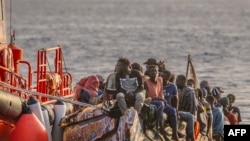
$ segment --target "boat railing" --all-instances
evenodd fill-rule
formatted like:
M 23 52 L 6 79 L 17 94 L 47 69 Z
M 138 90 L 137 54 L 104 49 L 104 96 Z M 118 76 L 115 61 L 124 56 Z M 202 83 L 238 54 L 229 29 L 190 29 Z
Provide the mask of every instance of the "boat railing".
M 1 80 L 0 82 L 5 84 L 6 85 L 10 85 L 15 87 L 19 87 L 25 89 L 27 88 L 27 80 L 20 75 L 5 67 L 1 66 L 0 65 L 0 70 L 3 70 L 5 74 L 4 73 L 5 77 L 5 80 Z M 21 92 L 19 91 L 14 90 L 16 89 L 9 89 L 5 87 L 2 87 L 4 88 L 0 88 L 6 91 L 8 91 L 14 94 L 16 94 L 20 96 L 21 96 Z
M 60 80 L 60 84 L 56 84 L 56 88 L 54 88 L 55 83 L 52 84 L 54 89 L 53 94 L 54 95 L 62 97 L 69 97 L 73 96 L 72 83 L 72 77 L 70 73 L 66 71 L 65 73 L 63 70 L 63 64 L 64 62 L 63 57 L 62 50 L 60 46 L 56 46 L 56 47 L 47 48 L 43 48 L 38 50 L 37 59 L 37 70 L 33 71 L 29 62 L 24 60 L 18 60 L 14 61 L 14 63 L 13 67 L 8 67 L 0 65 L 0 82 L 5 83 L 3 84 L 10 85 L 16 87 L 20 87 L 20 88 L 45 94 L 52 94 L 48 89 L 50 81 L 48 81 L 47 75 L 49 74 L 53 74 L 57 75 Z M 48 58 L 47 56 L 49 52 L 55 53 L 54 58 L 54 70 L 51 70 L 51 68 L 49 65 Z M 19 65 L 26 65 L 27 69 L 27 76 L 26 74 L 24 78 L 22 75 L 19 75 Z M 9 92 L 14 93 L 20 96 L 24 96 L 25 95 L 15 89 L 2 88 L 0 89 L 4 89 Z M 51 100 L 46 97 L 44 97 L 36 96 L 36 98 L 43 102 L 48 102 Z M 10 54 L 9 54 L 12 59 L 15 56 Z M 25 98 L 27 97 L 26 95 Z
M 62 50 L 60 46 L 59 45 L 55 47 L 45 48 L 39 49 L 37 55 L 37 69 L 34 73 L 38 74 L 37 75 L 37 82 L 36 80 L 37 87 L 36 85 L 37 92 L 45 93 L 49 93 L 47 88 L 46 90 L 47 85 L 48 87 L 47 78 L 47 74 L 55 74 L 60 75 L 60 84 L 58 88 L 57 88 L 60 95 L 61 96 L 65 96 L 72 95 L 72 78 L 71 74 L 66 71 L 67 72 L 63 72 L 63 63 L 64 63 Z M 54 64 L 53 62 L 54 68 L 53 72 L 50 67 L 47 56 L 49 52 L 55 53 Z M 46 102 L 48 99 L 45 97 L 43 97 L 41 101 Z
M 21 92 L 21 94 L 25 94 L 29 96 L 32 96 L 45 97 L 51 100 L 52 101 L 42 102 L 42 104 L 50 104 L 48 103 L 53 102 L 57 100 L 58 100 L 69 103 L 76 105 L 85 107 L 88 106 L 94 106 L 91 104 L 85 103 L 77 101 L 72 100 L 72 96 L 68 96 L 64 97 L 56 96 L 51 95 L 37 92 L 24 89 L 9 85 L 2 82 L 0 82 L 0 88 L 6 88 Z

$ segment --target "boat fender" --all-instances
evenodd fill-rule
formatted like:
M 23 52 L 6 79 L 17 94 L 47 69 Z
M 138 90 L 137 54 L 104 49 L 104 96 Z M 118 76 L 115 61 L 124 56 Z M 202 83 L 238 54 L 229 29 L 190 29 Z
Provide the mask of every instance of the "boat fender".
M 66 115 L 70 114 L 74 112 L 74 108 L 72 103 L 65 102 L 66 108 Z
M 24 99 L 16 95 L 14 95 L 8 92 L 0 90 L 0 115 L 1 119 L 3 119 L 10 122 L 16 122 L 21 115 L 23 110 L 23 103 Z
M 46 130 L 44 126 L 30 109 L 28 106 L 26 106 L 24 111 L 20 118 L 18 120 L 12 133 L 11 132 L 10 141 L 48 141 L 48 135 Z
M 44 119 L 44 123 L 46 131 L 47 131 L 48 137 L 48 141 L 52 141 L 51 130 L 50 121 L 49 120 L 48 111 L 43 107 L 42 106 L 42 111 Z
M 28 105 L 31 110 L 37 117 L 44 126 L 44 119 L 41 107 L 40 102 L 37 100 L 32 96 L 30 96 L 27 102 Z
M 54 123 L 52 130 L 52 140 L 55 141 L 62 141 L 63 139 L 63 130 L 61 126 L 60 128 L 60 123 L 61 119 L 65 116 L 66 112 L 66 106 L 64 102 L 58 100 L 54 105 L 55 120 Z
M 53 125 L 55 120 L 54 106 L 53 104 L 45 104 L 47 105 L 42 105 L 42 107 L 46 109 L 48 113 L 49 121 L 50 125 Z

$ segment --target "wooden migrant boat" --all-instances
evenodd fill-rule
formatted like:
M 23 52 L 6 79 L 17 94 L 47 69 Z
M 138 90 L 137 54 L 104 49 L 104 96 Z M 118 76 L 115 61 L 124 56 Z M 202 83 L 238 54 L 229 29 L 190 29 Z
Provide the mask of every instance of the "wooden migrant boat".
M 24 53 L 23 49 L 14 43 L 15 33 L 11 35 L 10 43 L 7 43 L 5 8 L 5 0 L 0 0 L 0 12 L 1 10 L 0 19 L 0 137 L 1 141 L 63 141 L 77 140 L 81 141 L 108 140 L 123 140 L 127 139 L 132 140 L 143 140 L 144 136 L 141 131 L 140 125 L 138 121 L 138 116 L 135 110 L 128 110 L 125 115 L 120 118 L 120 120 L 107 116 L 102 109 L 102 104 L 96 105 L 91 105 L 84 103 L 73 101 L 72 80 L 71 73 L 64 69 L 65 65 L 62 49 L 60 46 L 39 49 L 37 52 L 36 70 L 32 70 L 31 63 L 23 59 Z M 48 54 L 53 54 L 53 71 L 48 61 Z M 78 111 L 73 112 L 73 104 L 84 107 Z M 22 76 L 20 72 L 26 72 L 27 76 Z

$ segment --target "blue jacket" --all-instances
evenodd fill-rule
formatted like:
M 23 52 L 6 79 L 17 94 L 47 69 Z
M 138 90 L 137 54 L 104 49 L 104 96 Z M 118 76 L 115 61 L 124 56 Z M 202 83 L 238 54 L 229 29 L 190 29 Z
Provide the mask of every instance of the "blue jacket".
M 217 134 L 224 135 L 224 115 L 222 109 L 222 107 L 215 107 L 212 112 L 213 112 L 213 134 Z

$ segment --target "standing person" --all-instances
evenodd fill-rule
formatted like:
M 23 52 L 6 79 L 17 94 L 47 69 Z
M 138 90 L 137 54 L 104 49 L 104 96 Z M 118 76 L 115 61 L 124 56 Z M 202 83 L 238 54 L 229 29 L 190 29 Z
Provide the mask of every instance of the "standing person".
M 178 107 L 173 105 L 172 105 L 171 100 L 172 97 L 175 96 L 178 98 L 178 92 L 176 84 L 173 83 L 169 81 L 170 78 L 172 74 L 171 73 L 169 70 L 164 70 L 161 75 L 161 76 L 163 79 L 163 92 L 165 100 L 169 103 L 168 104 L 174 106 L 176 108 Z
M 115 78 L 116 85 L 116 89 L 118 93 L 116 96 L 117 102 L 122 114 L 127 110 L 127 105 L 126 100 L 130 102 L 133 102 L 135 109 L 139 115 L 143 105 L 144 97 L 143 93 L 144 87 L 144 85 L 142 77 L 139 71 L 131 69 L 130 62 L 127 58 L 120 57 L 117 62 L 116 69 L 117 69 L 116 80 Z M 135 104 L 134 102 L 135 100 Z
M 208 141 L 212 141 L 212 126 L 213 118 L 211 105 L 207 102 L 205 98 L 202 90 L 198 88 L 197 90 L 198 92 L 198 97 L 199 105 L 197 119 L 199 121 L 200 125 L 201 140 L 203 141 L 208 140 Z
M 206 80 L 204 80 L 200 82 L 200 88 L 202 91 L 204 95 L 205 98 L 207 95 L 211 95 L 211 90 L 209 82 Z
M 206 99 L 211 106 L 212 110 L 213 118 L 213 122 L 212 126 L 213 130 L 212 133 L 213 131 L 213 139 L 216 141 L 223 141 L 224 139 L 224 115 L 222 109 L 222 107 L 215 107 L 216 100 L 212 95 L 211 97 L 210 95 L 206 97 Z
M 185 76 L 183 75 L 178 75 L 176 81 L 177 88 L 180 90 L 179 95 L 180 93 L 179 97 L 180 101 L 179 102 L 179 109 L 180 111 L 184 111 L 189 112 L 194 115 L 194 116 L 196 120 L 197 110 L 197 104 L 198 106 L 197 100 L 196 98 L 194 89 L 191 87 L 186 85 L 186 81 L 187 81 Z
M 233 105 L 234 101 L 235 103 L 236 98 L 234 94 L 228 94 L 227 96 L 229 99 L 230 100 L 229 111 L 237 115 L 237 119 L 239 123 L 240 122 L 242 121 L 241 116 L 240 109 L 238 107 L 234 106 Z

